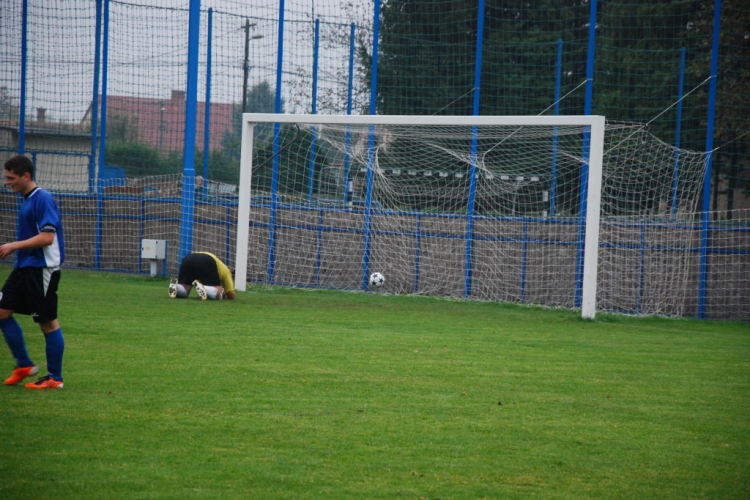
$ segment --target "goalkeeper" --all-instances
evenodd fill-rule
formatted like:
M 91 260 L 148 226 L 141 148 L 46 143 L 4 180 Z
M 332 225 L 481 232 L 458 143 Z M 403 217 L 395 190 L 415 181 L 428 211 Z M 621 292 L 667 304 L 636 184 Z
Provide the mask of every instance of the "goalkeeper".
M 180 264 L 178 277 L 171 280 L 168 291 L 171 298 L 187 298 L 194 287 L 200 299 L 207 300 L 234 299 L 236 295 L 230 269 L 214 254 L 207 252 L 196 252 L 186 256 Z

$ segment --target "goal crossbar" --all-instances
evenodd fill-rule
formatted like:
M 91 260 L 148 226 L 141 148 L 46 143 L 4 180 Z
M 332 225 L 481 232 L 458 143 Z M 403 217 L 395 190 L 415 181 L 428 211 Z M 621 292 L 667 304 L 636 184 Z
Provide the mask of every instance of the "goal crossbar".
M 332 124 L 375 125 L 449 125 L 476 126 L 493 125 L 516 126 L 555 126 L 570 125 L 600 127 L 604 131 L 605 117 L 596 115 L 530 116 L 454 116 L 448 115 L 432 116 L 410 115 L 303 115 L 263 113 L 244 113 L 243 118 L 243 124 L 267 123 Z

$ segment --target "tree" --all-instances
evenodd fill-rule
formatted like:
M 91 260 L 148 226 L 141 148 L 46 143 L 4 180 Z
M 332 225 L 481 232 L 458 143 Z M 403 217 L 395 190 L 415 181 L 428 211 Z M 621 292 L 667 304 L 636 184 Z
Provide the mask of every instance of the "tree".
M 675 143 L 676 117 L 680 71 L 681 50 L 685 47 L 687 58 L 694 58 L 698 56 L 700 45 L 698 38 L 686 28 L 700 6 L 697 2 L 675 2 L 663 1 L 643 3 L 622 1 L 600 2 L 596 43 L 593 106 L 593 113 L 605 115 L 610 120 L 650 123 L 650 132 L 668 143 Z M 699 112 L 697 100 L 689 98 L 682 101 L 683 117 L 688 118 Z M 690 88 L 696 83 L 689 78 L 684 80 L 684 86 Z
M 444 114 L 467 115 L 473 112 L 474 81 L 479 3 L 475 0 L 455 0 L 443 2 L 408 0 L 396 0 L 383 3 L 381 13 L 378 71 L 378 112 L 382 114 Z M 485 7 L 480 100 L 480 114 L 538 114 L 554 104 L 558 39 L 564 38 L 568 48 L 564 63 L 567 79 L 562 85 L 572 88 L 585 77 L 585 47 L 578 43 L 585 34 L 588 11 L 588 2 L 562 7 L 554 0 L 504 2 L 488 0 Z M 366 46 L 360 42 L 359 54 L 366 64 L 370 61 Z
M 708 62 L 713 12 L 713 0 L 670 1 L 599 0 L 595 31 L 592 113 L 606 116 L 608 120 L 648 123 L 650 133 L 668 143 L 675 143 L 680 57 L 685 48 L 689 71 L 685 76 L 683 93 L 698 87 L 705 93 L 709 86 L 700 84 L 708 75 Z M 556 0 L 486 0 L 481 64 L 480 115 L 518 115 L 547 113 L 554 102 L 556 71 L 562 70 L 560 114 L 583 114 L 588 61 L 591 3 L 586 0 L 563 2 Z M 472 114 L 478 17 L 477 0 L 390 0 L 382 2 L 377 87 L 377 109 L 380 114 Z M 746 178 L 742 174 L 742 161 L 747 162 L 747 141 L 733 140 L 749 128 L 748 97 L 750 65 L 748 61 L 748 10 L 740 11 L 741 0 L 724 0 L 719 96 L 716 135 L 731 144 L 715 157 L 718 169 L 730 184 L 729 197 Z M 697 92 L 682 101 L 681 148 L 703 150 L 707 114 L 706 99 Z M 649 163 L 630 163 L 633 175 L 642 175 L 644 185 L 655 184 L 657 173 Z M 558 40 L 562 42 L 562 68 L 556 66 Z M 366 45 L 360 43 L 360 55 L 366 59 Z
M 16 105 L 14 105 L 7 86 L 2 86 L 0 89 L 0 119 L 7 120 L 18 119 L 19 107 Z
M 108 117 L 107 132 L 107 137 L 109 141 L 124 143 L 137 142 L 139 122 L 137 115 L 122 115 L 114 114 Z
M 275 112 L 275 92 L 273 92 L 270 85 L 266 80 L 249 89 L 246 99 L 247 112 L 256 113 L 271 113 Z M 232 119 L 233 124 L 232 131 L 227 133 L 222 140 L 223 149 L 226 156 L 230 159 L 239 161 L 241 146 L 242 114 L 241 104 L 234 104 Z M 258 127 L 254 132 L 257 138 L 263 140 L 267 138 L 272 130 L 266 125 L 265 127 Z M 282 99 L 281 108 L 281 112 L 283 112 L 284 104 Z M 239 165 L 237 165 L 237 172 L 239 172 Z
M 106 143 L 106 150 L 105 154 L 107 166 L 118 166 L 124 168 L 127 177 L 140 177 L 150 175 L 163 174 L 162 167 L 161 158 L 157 150 L 146 145 L 135 142 L 128 142 L 116 140 L 111 140 Z
M 471 96 L 462 96 L 473 84 L 472 68 L 474 59 L 472 46 L 476 32 L 476 1 L 455 1 L 450 3 L 397 0 L 383 3 L 381 14 L 377 98 L 377 109 L 380 114 L 467 114 L 466 109 L 470 110 Z
M 722 5 L 717 82 L 716 110 L 714 122 L 714 147 L 718 149 L 713 156 L 712 183 L 714 189 L 713 208 L 717 209 L 718 195 L 727 195 L 727 209 L 731 219 L 736 193 L 741 192 L 750 198 L 750 136 L 746 135 L 750 126 L 750 13 L 744 0 L 723 0 Z M 701 42 L 707 50 L 690 65 L 690 70 L 701 78 L 707 76 L 710 65 L 711 47 L 713 37 L 714 1 L 707 0 L 701 3 L 701 8 L 691 20 L 691 30 L 700 36 Z M 700 98 L 708 103 L 708 84 L 699 89 Z M 707 125 L 707 118 L 702 118 L 703 125 Z

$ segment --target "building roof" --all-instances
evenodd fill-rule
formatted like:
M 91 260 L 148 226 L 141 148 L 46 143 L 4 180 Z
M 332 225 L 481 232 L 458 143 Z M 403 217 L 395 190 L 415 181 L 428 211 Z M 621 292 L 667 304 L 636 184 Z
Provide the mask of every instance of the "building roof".
M 48 127 L 26 126 L 25 129 L 25 135 L 65 137 L 86 138 L 90 138 L 91 134 L 88 132 L 84 132 L 67 130 L 62 128 Z M 0 129 L 10 130 L 19 133 L 19 126 L 15 125 L 10 125 L 0 124 Z
M 108 95 L 106 100 L 107 106 L 107 136 L 111 137 L 115 126 L 125 127 L 128 134 L 133 134 L 135 139 L 162 152 L 183 152 L 184 145 L 186 102 L 184 91 L 173 90 L 170 99 L 165 99 L 148 97 Z M 234 105 L 230 103 L 212 103 L 210 105 L 210 139 L 209 150 L 220 149 L 226 134 L 233 131 L 232 117 Z M 196 149 L 204 150 L 205 102 L 198 102 L 196 117 Z M 81 123 L 91 123 L 91 107 L 89 107 Z M 101 95 L 98 102 L 101 106 Z

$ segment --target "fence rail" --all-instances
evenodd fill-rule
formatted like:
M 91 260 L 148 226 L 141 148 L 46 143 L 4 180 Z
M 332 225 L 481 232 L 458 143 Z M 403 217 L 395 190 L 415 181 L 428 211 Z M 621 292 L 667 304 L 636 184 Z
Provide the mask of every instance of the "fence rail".
M 691 224 L 662 221 L 649 223 L 602 221 L 602 234 L 627 228 L 600 244 L 598 309 L 631 314 L 659 314 L 698 317 L 698 278 L 702 223 Z M 276 249 L 277 263 L 273 277 L 267 277 L 269 204 L 253 203 L 250 232 L 253 236 L 248 259 L 249 280 L 256 283 L 359 290 L 364 211 L 360 210 L 283 205 L 277 230 L 285 235 Z M 163 275 L 177 274 L 181 200 L 174 198 L 155 199 L 131 196 L 95 196 L 84 194 L 55 194 L 62 211 L 68 246 L 66 267 L 148 274 L 151 264 L 141 258 L 141 239 L 162 239 L 167 241 L 167 257 L 158 270 Z M 531 220 L 508 217 L 477 217 L 472 299 L 515 302 L 561 307 L 575 307 L 575 271 L 549 273 L 553 263 L 534 260 L 539 247 L 559 247 L 562 261 L 567 248 L 575 252 L 577 221 L 555 218 Z M 431 240 L 434 248 L 450 248 L 453 241 L 463 243 L 467 234 L 456 229 L 466 226 L 462 216 L 373 210 L 373 217 L 380 218 L 372 232 L 373 252 L 379 262 L 409 262 L 404 266 L 390 269 L 386 273 L 389 293 L 430 294 L 461 298 L 464 294 L 464 261 L 460 258 L 431 264 L 417 242 Z M 743 221 L 712 222 L 709 227 L 709 267 L 706 318 L 750 320 L 750 309 L 746 300 L 750 293 L 750 212 L 745 212 Z M 232 201 L 197 202 L 193 233 L 199 236 L 195 250 L 211 251 L 234 267 L 237 203 Z M 17 195 L 0 193 L 0 237 L 5 241 L 12 239 L 18 200 Z M 508 262 L 507 270 L 497 264 L 499 246 Z M 413 248 L 412 256 L 395 255 L 396 249 Z M 311 254 L 319 256 L 312 272 L 307 266 Z M 685 277 L 682 288 L 666 277 Z M 318 242 L 309 248 L 298 242 Z

